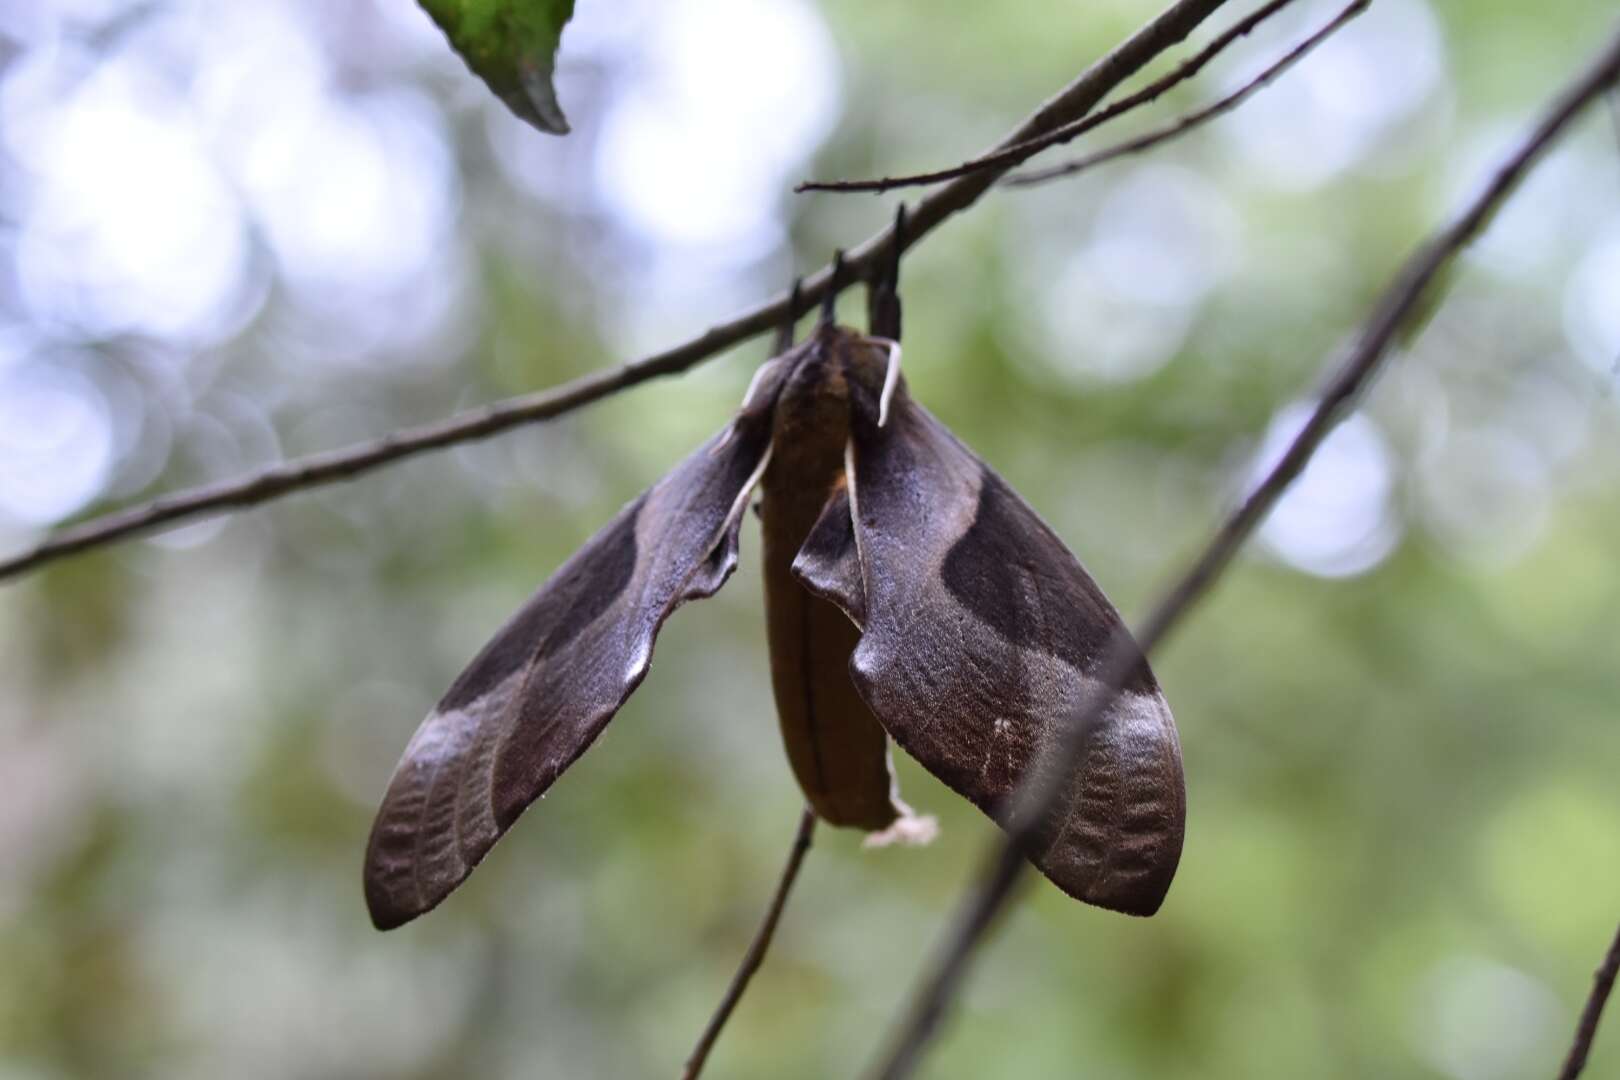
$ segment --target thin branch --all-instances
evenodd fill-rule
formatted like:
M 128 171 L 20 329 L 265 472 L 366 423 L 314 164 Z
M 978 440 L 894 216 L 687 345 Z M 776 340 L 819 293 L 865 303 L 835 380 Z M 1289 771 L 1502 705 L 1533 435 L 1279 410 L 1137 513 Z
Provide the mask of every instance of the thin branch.
M 1620 146 L 1620 88 L 1611 88 L 1607 96 L 1610 110 L 1611 125 L 1618 146 Z
M 977 946 L 997 922 L 1023 876 L 1024 860 L 1021 847 L 1010 842 L 995 847 L 990 860 L 966 895 L 953 922 L 946 948 L 938 949 L 920 991 L 914 995 L 903 1020 L 895 1030 L 879 1071 L 872 1074 L 882 1080 L 898 1080 L 912 1075 L 940 1027 L 977 954 Z
M 1603 961 L 1594 974 L 1593 985 L 1579 1021 L 1572 1045 L 1557 1080 L 1576 1080 L 1584 1069 L 1607 1000 L 1620 973 L 1620 929 L 1616 934 Z
M 1389 284 L 1302 430 L 1257 488 L 1224 520 L 1195 561 L 1152 612 L 1137 637 L 1142 654 L 1150 653 L 1222 574 L 1235 553 L 1305 466 L 1339 419 L 1376 374 L 1392 340 L 1446 264 L 1479 233 L 1533 165 L 1584 107 L 1620 77 L 1620 35 L 1618 31 L 1590 66 L 1559 93 L 1537 124 L 1452 222 L 1416 250 Z M 884 1080 L 901 1080 L 910 1074 L 961 985 L 973 955 L 1027 866 L 1018 853 L 1029 849 L 1041 822 L 1045 821 L 1084 750 L 1086 734 L 1114 698 L 1136 663 L 1136 651 L 1123 635 L 1116 635 L 1097 679 L 1103 688 L 1069 725 L 1053 754 L 1053 767 L 1032 771 L 1018 796 L 1014 827 L 988 860 L 970 900 L 966 902 L 895 1034 L 876 1074 Z
M 807 806 L 803 811 L 789 855 L 772 901 L 729 986 L 684 1066 L 681 1080 L 696 1080 L 724 1026 L 746 990 L 752 977 L 760 966 L 774 934 L 788 896 L 811 845 L 816 819 L 815 812 Z
M 1186 115 L 1163 127 L 1069 162 L 1008 177 L 1003 183 L 1007 186 L 1029 186 L 1076 174 L 1117 158 L 1140 152 L 1181 135 L 1237 107 L 1251 95 L 1277 78 L 1338 30 L 1365 10 L 1371 0 L 1352 0 L 1336 17 L 1237 90 L 1206 107 Z
M 171 493 L 144 504 L 106 514 L 59 530 L 32 550 L 0 562 L 0 579 L 16 576 L 61 557 L 161 529 L 180 521 L 267 502 L 279 496 L 345 480 L 423 452 L 479 439 L 517 426 L 558 416 L 659 375 L 679 372 L 716 353 L 732 340 L 741 340 L 769 327 L 755 328 L 750 318 L 715 328 L 702 337 L 671 350 L 568 382 L 552 389 L 501 401 L 435 422 L 393 432 L 374 440 L 282 462 L 246 476 Z
M 1607 95 L 1612 131 L 1615 138 L 1617 150 L 1620 150 L 1620 87 L 1611 87 Z M 1610 374 L 1620 380 L 1620 354 L 1616 354 L 1615 362 L 1611 365 Z
M 1064 144 L 1127 112 L 1156 100 L 1175 85 L 1192 78 L 1216 56 L 1237 39 L 1247 35 L 1268 18 L 1294 0 L 1272 0 L 1224 32 L 1197 54 L 1169 73 L 1140 90 L 1092 114 L 1070 122 L 1040 137 L 1023 141 L 952 167 L 930 172 L 869 180 L 807 181 L 796 186 L 795 192 L 882 192 L 905 187 L 931 185 L 989 169 L 1008 169 L 1053 146 Z
M 206 514 L 259 504 L 286 494 L 351 478 L 422 452 L 483 438 L 529 422 L 551 418 L 652 378 L 683 371 L 739 343 L 775 329 L 789 314 L 789 295 L 784 293 L 667 350 L 544 392 L 499 402 L 371 441 L 286 462 L 243 478 L 170 494 L 149 503 L 114 512 L 63 529 L 30 550 L 0 562 L 0 580 L 20 575 L 68 554 L 85 551 Z M 1168 49 L 1182 41 L 1227 0 L 1177 0 L 1153 20 L 1093 64 L 998 144 L 996 149 L 1024 142 L 1087 114 L 1104 97 Z M 1005 170 L 990 169 L 960 178 L 928 195 L 907 215 L 907 248 L 952 216 L 974 204 Z M 890 226 L 845 253 L 846 284 L 869 278 L 892 243 Z M 830 264 L 802 281 L 798 313 L 816 305 L 829 289 L 833 273 Z

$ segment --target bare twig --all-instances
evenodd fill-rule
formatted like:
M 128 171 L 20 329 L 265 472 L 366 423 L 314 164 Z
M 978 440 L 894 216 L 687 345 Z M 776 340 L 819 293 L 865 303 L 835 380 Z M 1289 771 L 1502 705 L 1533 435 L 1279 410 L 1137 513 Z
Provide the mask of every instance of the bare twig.
M 61 557 L 153 531 L 183 520 L 270 501 L 282 495 L 344 480 L 423 452 L 478 439 L 521 425 L 557 416 L 656 376 L 682 371 L 730 344 L 773 326 L 759 318 L 746 317 L 710 330 L 702 337 L 653 356 L 577 379 L 549 390 L 505 400 L 435 422 L 389 433 L 381 438 L 280 463 L 244 477 L 180 491 L 59 530 L 32 550 L 0 562 L 0 579 L 15 576 Z
M 723 1028 L 762 962 L 782 913 L 788 896 L 811 845 L 816 819 L 815 812 L 807 806 L 803 811 L 791 849 L 775 893 L 762 921 L 723 997 L 684 1066 L 681 1080 L 696 1080 Z
M 788 313 L 789 297 L 785 292 L 688 341 L 664 351 L 538 394 L 507 400 L 374 440 L 284 463 L 240 479 L 171 494 L 65 528 L 28 551 L 0 562 L 0 579 L 17 576 L 66 555 L 95 548 L 205 514 L 262 503 L 285 494 L 347 479 L 422 452 L 483 438 L 523 424 L 550 418 L 657 376 L 683 371 L 734 345 L 778 327 Z M 1087 114 L 1107 94 L 1189 34 L 1227 0 L 1176 0 L 1161 14 L 1091 66 L 999 143 L 997 149 L 1026 141 Z M 906 247 L 915 243 L 953 215 L 975 203 L 1004 170 L 990 169 L 960 178 L 925 197 L 908 216 Z M 846 283 L 867 279 L 891 244 L 891 228 L 885 228 L 845 253 Z M 803 280 L 800 299 L 804 311 L 822 300 L 832 280 L 830 264 Z
M 796 186 L 795 192 L 866 192 L 879 193 L 899 188 L 935 184 L 989 169 L 1009 169 L 1052 146 L 1064 144 L 1127 112 L 1156 100 L 1173 86 L 1190 79 L 1235 40 L 1248 34 L 1261 23 L 1294 0 L 1272 0 L 1224 32 L 1197 54 L 1169 73 L 1140 90 L 1092 114 L 1070 122 L 1042 136 L 1017 143 L 948 168 L 928 172 L 867 180 L 807 181 Z
M 1584 1069 L 1606 1002 L 1620 973 L 1620 929 L 1616 934 L 1603 961 L 1594 974 L 1593 985 L 1579 1021 L 1572 1045 L 1557 1080 L 1576 1080 Z
M 1539 158 L 1584 107 L 1620 76 L 1620 35 L 1617 31 L 1592 64 L 1561 91 L 1537 123 L 1454 220 L 1414 252 L 1385 291 L 1303 427 L 1281 459 L 1246 499 L 1224 520 L 1192 565 L 1150 614 L 1136 638 L 1143 654 L 1151 652 L 1224 571 L 1234 554 L 1302 470 L 1344 412 L 1375 375 L 1391 341 L 1445 265 L 1476 236 Z M 1067 729 L 1054 753 L 1054 767 L 1030 771 L 1031 779 L 1020 792 L 1015 826 L 993 853 L 894 1035 L 875 1075 L 891 1080 L 908 1077 L 961 985 L 973 955 L 1027 867 L 1019 853 L 1028 848 L 1041 822 L 1046 819 L 1085 746 L 1085 735 L 1111 701 L 1136 663 L 1136 652 L 1123 636 L 1117 636 L 1098 675 L 1104 691 L 1095 695 Z
M 1610 109 L 1611 124 L 1617 143 L 1620 143 L 1620 88 L 1611 88 L 1607 96 Z
M 1612 129 L 1616 141 L 1617 149 L 1620 149 L 1620 87 L 1611 87 L 1607 95 Z M 1610 372 L 1616 379 L 1620 379 L 1620 354 L 1617 355 L 1611 367 Z
M 1352 0 L 1336 17 L 1237 90 L 1206 107 L 1186 115 L 1165 126 L 1066 163 L 1010 176 L 1003 183 L 1008 186 L 1027 186 L 1073 175 L 1117 158 L 1140 152 L 1181 135 L 1237 107 L 1251 95 L 1274 80 L 1347 23 L 1365 10 L 1371 0 Z

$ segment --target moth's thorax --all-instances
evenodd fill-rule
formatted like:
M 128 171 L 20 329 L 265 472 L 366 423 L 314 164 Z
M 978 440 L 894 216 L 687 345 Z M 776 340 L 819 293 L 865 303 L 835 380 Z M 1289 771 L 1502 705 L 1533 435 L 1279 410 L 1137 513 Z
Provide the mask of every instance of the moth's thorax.
M 850 427 L 848 385 L 842 372 L 829 356 L 811 354 L 794 368 L 777 400 L 773 418 L 772 461 L 768 471 L 779 484 L 767 480 L 767 487 L 778 487 L 783 482 L 799 487 L 826 488 L 842 470 L 844 449 Z
M 880 343 L 835 326 L 823 326 L 807 341 L 782 359 L 790 367 L 775 403 L 773 421 L 773 458 L 765 481 L 768 488 L 774 479 L 824 491 L 840 476 L 854 413 L 874 411 L 882 387 L 889 355 Z

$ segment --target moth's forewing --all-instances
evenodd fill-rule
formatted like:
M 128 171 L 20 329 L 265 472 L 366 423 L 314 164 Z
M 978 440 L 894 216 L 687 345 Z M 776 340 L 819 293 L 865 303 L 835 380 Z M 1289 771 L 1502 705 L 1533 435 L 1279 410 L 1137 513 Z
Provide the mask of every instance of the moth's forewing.
M 742 511 L 771 441 L 769 402 L 743 411 L 727 429 L 700 448 L 622 512 L 558 570 L 481 651 L 418 730 L 395 771 L 373 827 L 365 861 L 364 888 L 374 922 L 386 930 L 433 908 L 466 877 L 509 826 L 592 742 L 645 675 L 659 627 L 681 602 L 716 591 L 735 567 Z
M 877 372 L 852 380 L 854 536 L 864 582 L 864 632 L 853 656 L 853 682 L 895 740 L 941 780 L 1005 824 L 1013 795 L 1031 767 L 1054 749 L 1060 731 L 1101 688 L 1095 674 L 1115 632 L 1125 633 L 1117 611 L 1058 537 L 1004 481 L 900 388 L 883 428 L 877 424 Z M 1068 780 L 1051 819 L 1042 826 L 1032 862 L 1063 890 L 1087 902 L 1134 914 L 1150 914 L 1161 905 L 1178 863 L 1183 839 L 1185 795 L 1178 739 L 1168 706 L 1145 660 L 1090 734 L 1082 765 Z
M 865 586 L 861 573 L 847 483 L 838 487 L 828 499 L 820 516 L 799 549 L 791 567 L 794 577 L 813 594 L 837 606 L 856 627 L 865 624 Z

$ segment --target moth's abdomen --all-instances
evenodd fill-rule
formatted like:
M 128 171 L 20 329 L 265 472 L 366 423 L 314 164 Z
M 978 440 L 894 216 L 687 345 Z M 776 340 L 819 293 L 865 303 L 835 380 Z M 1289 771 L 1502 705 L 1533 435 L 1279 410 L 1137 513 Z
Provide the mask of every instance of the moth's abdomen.
M 832 824 L 875 831 L 887 828 L 899 815 L 891 800 L 891 783 L 887 755 L 887 736 L 856 691 L 847 666 L 860 632 L 840 609 L 808 593 L 789 573 L 794 549 L 773 550 L 773 541 L 766 539 L 766 603 L 772 682 L 782 734 L 792 769 L 807 800 L 820 817 Z

